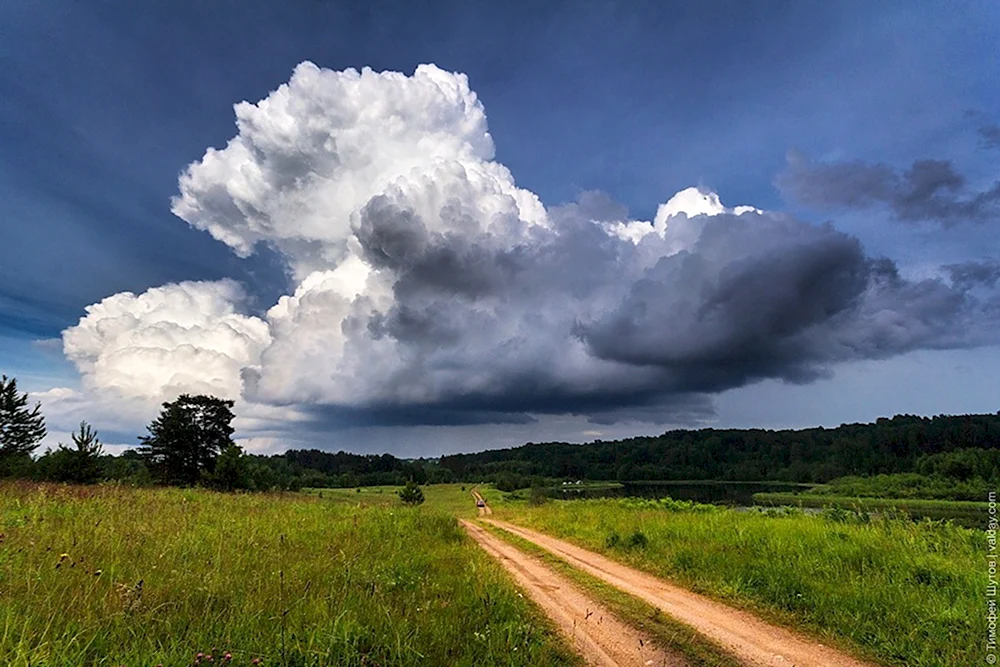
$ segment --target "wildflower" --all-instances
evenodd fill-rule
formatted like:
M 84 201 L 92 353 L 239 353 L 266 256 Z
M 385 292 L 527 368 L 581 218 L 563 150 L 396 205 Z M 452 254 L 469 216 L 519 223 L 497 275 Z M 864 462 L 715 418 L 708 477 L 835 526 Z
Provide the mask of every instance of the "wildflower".
M 232 660 L 232 655 L 230 652 L 226 652 L 223 657 L 224 660 L 228 662 Z

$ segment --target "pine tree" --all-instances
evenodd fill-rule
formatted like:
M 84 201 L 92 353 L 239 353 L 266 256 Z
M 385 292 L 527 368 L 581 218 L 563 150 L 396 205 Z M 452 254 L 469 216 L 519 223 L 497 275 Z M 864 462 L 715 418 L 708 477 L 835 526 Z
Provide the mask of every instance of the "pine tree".
M 85 483 L 97 481 L 100 476 L 100 469 L 99 458 L 103 453 L 103 447 L 97 436 L 97 434 L 86 421 L 82 421 L 77 432 L 70 435 L 76 449 L 70 449 L 60 444 L 60 449 L 66 451 L 73 466 L 68 475 L 70 481 Z
M 40 411 L 42 406 L 38 404 L 29 411 L 27 393 L 20 394 L 17 389 L 16 379 L 1 375 L 0 380 L 0 458 L 10 459 L 16 457 L 30 455 L 39 445 L 46 434 L 44 418 Z
M 171 402 L 164 403 L 160 416 L 148 426 L 149 435 L 141 438 L 142 446 L 140 450 L 145 457 L 158 481 L 169 484 L 194 485 L 202 479 L 203 474 L 211 474 L 214 470 L 216 459 L 221 452 L 234 445 L 231 437 L 234 431 L 231 425 L 234 416 L 232 408 L 235 402 L 204 395 L 191 396 L 186 394 Z

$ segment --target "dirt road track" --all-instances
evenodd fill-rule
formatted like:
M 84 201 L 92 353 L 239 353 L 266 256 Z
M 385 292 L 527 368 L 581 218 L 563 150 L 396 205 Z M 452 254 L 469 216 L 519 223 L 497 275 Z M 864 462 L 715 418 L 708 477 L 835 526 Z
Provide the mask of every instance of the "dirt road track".
M 559 630 L 589 665 L 604 667 L 685 667 L 691 664 L 682 657 L 659 649 L 649 642 L 647 636 L 613 617 L 609 611 L 538 559 L 525 554 L 474 523 L 461 521 L 462 525 L 479 545 L 498 560 L 514 577 L 518 585 L 556 624 Z
M 780 627 L 765 622 L 748 613 L 727 606 L 665 582 L 651 575 L 628 567 L 559 539 L 501 521 L 484 519 L 486 523 L 501 528 L 529 541 L 561 558 L 573 566 L 657 607 L 667 614 L 688 625 L 723 647 L 738 659 L 750 666 L 787 667 L 873 667 L 855 658 Z
M 493 511 L 485 502 L 484 498 L 473 488 L 471 492 L 476 501 L 480 516 L 485 516 L 492 515 Z M 483 506 L 478 506 L 478 502 L 483 501 Z

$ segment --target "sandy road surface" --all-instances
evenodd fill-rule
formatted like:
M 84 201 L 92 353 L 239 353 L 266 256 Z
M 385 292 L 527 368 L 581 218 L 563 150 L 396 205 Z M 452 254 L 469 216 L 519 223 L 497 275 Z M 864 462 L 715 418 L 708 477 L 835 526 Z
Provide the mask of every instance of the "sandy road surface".
M 659 649 L 651 643 L 646 635 L 614 618 L 609 611 L 537 558 L 527 555 L 472 522 L 461 521 L 462 525 L 479 545 L 498 560 L 514 577 L 519 586 L 555 623 L 560 631 L 589 665 L 605 667 L 677 667 L 690 665 L 683 657 Z
M 478 508 L 480 516 L 492 515 L 493 511 L 485 502 L 484 498 L 473 488 L 471 492 L 477 503 Z M 483 501 L 483 506 L 478 506 L 478 502 Z
M 720 645 L 745 664 L 754 666 L 807 667 L 872 667 L 858 659 L 782 628 L 765 622 L 748 613 L 727 606 L 681 588 L 669 584 L 651 575 L 628 567 L 559 539 L 501 521 L 484 519 L 488 523 L 519 536 L 556 555 L 575 567 L 657 607 L 665 613 L 686 624 Z

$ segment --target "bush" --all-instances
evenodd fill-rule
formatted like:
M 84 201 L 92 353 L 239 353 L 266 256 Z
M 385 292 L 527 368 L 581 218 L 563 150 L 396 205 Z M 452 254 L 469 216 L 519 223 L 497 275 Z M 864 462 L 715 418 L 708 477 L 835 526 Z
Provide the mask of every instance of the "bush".
M 645 549 L 648 545 L 648 538 L 640 531 L 636 528 L 629 536 L 626 543 L 628 548 L 633 549 Z
M 530 492 L 528 501 L 530 505 L 535 506 L 544 505 L 549 499 L 544 490 L 539 487 L 533 487 Z
M 424 495 L 418 484 L 411 479 L 398 493 L 399 496 L 402 502 L 409 505 L 418 505 L 424 502 Z

